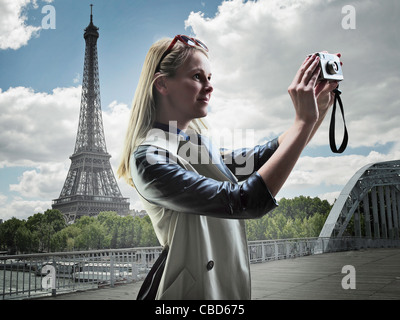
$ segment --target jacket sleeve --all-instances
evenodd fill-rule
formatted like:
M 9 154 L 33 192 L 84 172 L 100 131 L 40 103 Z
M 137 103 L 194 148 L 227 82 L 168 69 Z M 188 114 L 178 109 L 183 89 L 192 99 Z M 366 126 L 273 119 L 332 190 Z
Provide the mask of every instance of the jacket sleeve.
M 253 148 L 246 148 L 238 149 L 233 151 L 221 150 L 221 155 L 224 162 L 231 172 L 236 176 L 239 181 L 243 181 L 256 171 L 260 169 L 263 164 L 268 161 L 273 154 L 279 146 L 278 139 L 277 138 L 270 141 L 263 145 L 259 145 Z
M 240 185 L 225 181 L 218 181 L 198 174 L 198 173 L 186 170 L 179 165 L 176 160 L 169 156 L 167 151 L 148 146 L 140 146 L 133 154 L 131 158 L 131 175 L 136 188 L 140 195 L 150 202 L 174 211 L 221 218 L 238 219 L 246 219 L 259 218 L 276 207 L 277 203 L 270 193 L 260 175 L 256 172 L 251 175 Z

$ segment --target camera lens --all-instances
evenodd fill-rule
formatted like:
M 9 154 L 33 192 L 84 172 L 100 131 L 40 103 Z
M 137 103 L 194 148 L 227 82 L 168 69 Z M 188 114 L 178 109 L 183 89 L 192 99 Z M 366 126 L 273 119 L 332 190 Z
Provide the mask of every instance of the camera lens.
M 338 62 L 332 61 L 328 61 L 326 67 L 328 73 L 331 74 L 335 74 L 339 71 L 339 67 L 337 63 Z

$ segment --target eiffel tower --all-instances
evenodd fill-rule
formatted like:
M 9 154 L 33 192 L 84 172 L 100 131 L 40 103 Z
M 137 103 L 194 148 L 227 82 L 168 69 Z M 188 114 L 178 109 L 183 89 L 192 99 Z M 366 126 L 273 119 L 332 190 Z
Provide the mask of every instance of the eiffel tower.
M 97 50 L 98 28 L 93 24 L 92 5 L 91 6 L 90 23 L 84 31 L 84 38 L 86 44 L 84 66 L 79 123 L 74 153 L 70 156 L 71 165 L 62 190 L 58 199 L 53 200 L 52 208 L 62 212 L 67 223 L 71 223 L 82 216 L 96 216 L 102 211 L 114 211 L 120 214 L 126 214 L 130 208 L 128 198 L 123 198 L 111 167 L 110 161 L 111 155 L 107 153 L 101 110 Z

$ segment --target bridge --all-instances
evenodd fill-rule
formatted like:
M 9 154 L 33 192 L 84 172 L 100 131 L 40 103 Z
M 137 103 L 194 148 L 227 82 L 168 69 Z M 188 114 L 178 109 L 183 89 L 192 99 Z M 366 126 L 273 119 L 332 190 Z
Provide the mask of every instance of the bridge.
M 259 300 L 396 300 L 400 300 L 400 249 L 388 248 L 390 249 L 374 249 L 329 253 L 321 255 L 304 256 L 293 259 L 276 260 L 265 263 L 251 264 L 252 288 L 252 300 Z M 135 300 L 143 281 L 139 281 L 113 287 L 109 286 L 93 291 L 83 291 L 51 297 L 40 298 L 42 300 Z M 354 288 L 347 288 L 350 284 L 346 277 L 350 275 L 343 270 L 347 266 L 353 266 L 355 271 Z
M 391 161 L 368 165 L 360 169 L 346 185 L 333 207 L 319 236 L 315 238 L 257 241 L 249 241 L 249 256 L 251 264 L 252 284 L 252 299 L 400 299 L 400 244 L 399 233 L 400 211 L 400 161 Z M 41 299 L 74 300 L 135 299 L 144 277 L 161 251 L 160 247 L 105 250 L 22 255 L 16 256 L 0 256 L 0 282 L 3 286 L 0 295 L 1 299 Z
M 352 234 L 357 237 L 364 237 L 372 240 L 376 242 L 380 242 L 384 245 L 392 240 L 399 240 L 400 204 L 400 160 L 370 164 L 360 169 L 349 181 L 343 189 L 339 197 L 335 203 L 326 221 L 320 234 L 320 237 L 341 237 L 349 233 L 348 228 L 351 221 L 354 227 Z

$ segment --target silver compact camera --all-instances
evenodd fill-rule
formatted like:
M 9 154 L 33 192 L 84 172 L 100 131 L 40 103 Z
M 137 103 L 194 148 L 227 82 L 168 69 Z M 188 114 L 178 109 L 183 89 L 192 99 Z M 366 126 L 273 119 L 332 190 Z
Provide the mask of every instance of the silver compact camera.
M 320 62 L 321 72 L 319 76 L 319 80 L 328 80 L 341 81 L 344 79 L 343 74 L 342 68 L 339 57 L 336 55 L 327 53 L 320 52 L 314 54 L 320 57 Z

